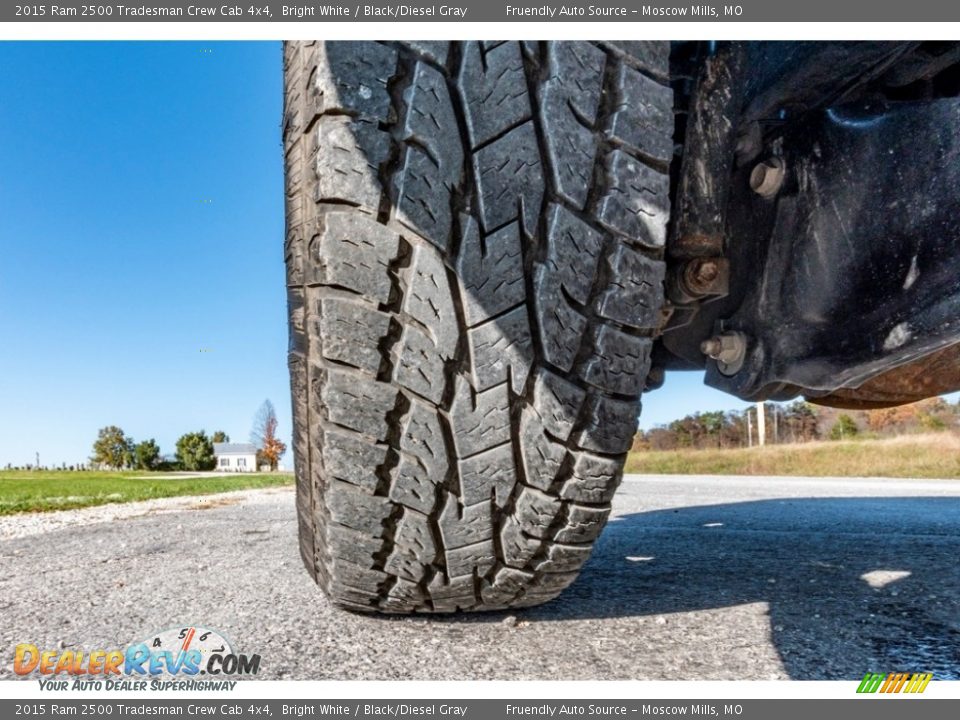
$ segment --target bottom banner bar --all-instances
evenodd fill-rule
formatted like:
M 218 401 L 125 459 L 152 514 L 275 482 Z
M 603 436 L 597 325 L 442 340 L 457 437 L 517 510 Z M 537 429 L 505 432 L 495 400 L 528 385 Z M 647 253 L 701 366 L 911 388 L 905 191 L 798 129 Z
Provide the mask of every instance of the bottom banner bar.
M 312 701 L 176 699 L 124 700 L 120 701 L 82 700 L 21 701 L 0 699 L 0 718 L 27 717 L 37 719 L 87 716 L 124 718 L 174 716 L 239 720 L 272 718 L 300 718 L 325 717 L 358 720 L 382 720 L 387 717 L 408 720 L 526 720 L 585 718 L 604 720 L 624 718 L 681 716 L 731 718 L 739 720 L 777 720 L 842 718 L 852 720 L 861 717 L 873 720 L 899 720 L 907 711 L 902 702 L 910 702 L 909 714 L 910 720 L 921 720 L 960 717 L 960 700 L 885 700 L 875 697 L 845 700 L 814 700 L 768 699 L 675 701 L 667 699 L 572 701 L 544 700 L 399 700 L 395 701 L 319 700 Z

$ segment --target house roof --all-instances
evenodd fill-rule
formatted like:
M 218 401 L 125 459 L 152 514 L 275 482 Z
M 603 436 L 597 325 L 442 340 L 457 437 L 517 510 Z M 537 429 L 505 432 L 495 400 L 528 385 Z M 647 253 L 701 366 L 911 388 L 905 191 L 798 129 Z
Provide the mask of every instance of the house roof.
M 248 443 L 213 443 L 214 454 L 218 456 L 222 455 L 243 454 L 256 454 L 257 450 L 254 444 Z

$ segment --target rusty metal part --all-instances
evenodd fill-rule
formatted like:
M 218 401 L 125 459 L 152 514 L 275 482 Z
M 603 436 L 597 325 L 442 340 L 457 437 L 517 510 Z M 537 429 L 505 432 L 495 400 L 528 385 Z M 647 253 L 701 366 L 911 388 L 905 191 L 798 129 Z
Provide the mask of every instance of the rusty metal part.
M 914 402 L 960 389 L 960 344 L 955 344 L 915 361 L 892 369 L 865 382 L 858 389 L 842 388 L 822 397 L 807 397 L 815 404 L 848 409 L 872 409 L 895 406 Z
M 725 217 L 731 172 L 735 156 L 737 137 L 736 122 L 743 104 L 743 73 L 746 53 L 743 43 L 731 42 L 720 45 L 715 53 L 704 62 L 689 111 L 674 214 L 675 224 L 668 246 L 669 255 L 676 258 L 687 258 L 723 255 L 725 241 Z
M 693 296 L 724 295 L 728 292 L 729 278 L 729 262 L 726 258 L 718 257 L 710 258 L 695 258 L 685 264 L 682 273 L 682 279 L 685 289 Z
M 680 305 L 686 305 L 707 297 L 719 297 L 728 294 L 730 269 L 729 261 L 722 257 L 698 257 L 684 262 L 671 268 L 670 275 L 667 280 L 667 294 L 671 301 Z

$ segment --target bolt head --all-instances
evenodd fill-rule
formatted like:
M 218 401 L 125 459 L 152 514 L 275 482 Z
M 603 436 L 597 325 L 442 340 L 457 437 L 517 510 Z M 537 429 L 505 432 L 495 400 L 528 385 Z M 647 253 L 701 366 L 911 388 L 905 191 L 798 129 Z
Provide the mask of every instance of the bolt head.
M 700 348 L 702 353 L 712 358 L 716 359 L 722 351 L 722 339 L 716 336 L 702 342 Z
M 696 273 L 696 276 L 698 280 L 705 283 L 709 283 L 717 277 L 719 273 L 719 268 L 716 262 L 708 260 L 701 263 Z

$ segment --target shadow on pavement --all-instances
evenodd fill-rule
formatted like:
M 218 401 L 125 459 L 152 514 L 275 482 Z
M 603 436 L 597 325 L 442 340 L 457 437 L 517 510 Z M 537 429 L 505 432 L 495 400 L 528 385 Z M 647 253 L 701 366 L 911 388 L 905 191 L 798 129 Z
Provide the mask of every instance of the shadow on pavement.
M 837 498 L 768 500 L 662 510 L 621 516 L 610 521 L 581 577 L 556 602 L 522 612 L 523 619 L 542 621 L 669 614 L 762 602 L 769 606 L 770 638 L 792 679 L 859 679 L 866 672 L 931 671 L 936 679 L 960 679 L 960 498 L 906 497 L 902 498 Z

